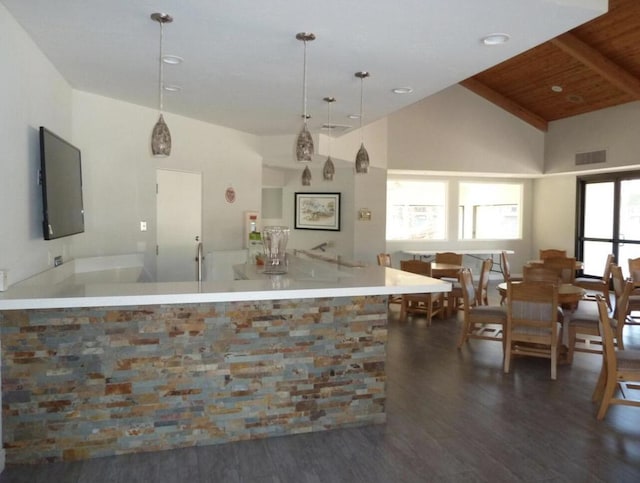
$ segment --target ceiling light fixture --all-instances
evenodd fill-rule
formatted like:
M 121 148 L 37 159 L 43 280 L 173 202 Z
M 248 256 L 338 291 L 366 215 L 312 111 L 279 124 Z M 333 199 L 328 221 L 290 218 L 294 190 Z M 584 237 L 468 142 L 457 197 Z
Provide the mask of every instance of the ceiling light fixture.
M 409 94 L 413 92 L 413 88 L 406 86 L 408 87 L 400 87 L 392 89 L 392 92 L 396 94 Z
M 163 87 L 165 91 L 172 92 L 177 92 L 182 90 L 183 89 L 179 86 L 175 85 L 164 85 Z
M 183 62 L 183 58 L 175 55 L 163 55 L 161 58 L 163 63 L 171 65 L 177 65 L 182 63 Z M 169 22 L 172 21 L 171 19 Z
M 307 42 L 315 40 L 316 36 L 312 33 L 305 32 L 301 32 L 296 35 L 296 39 L 304 42 L 303 86 L 303 125 L 296 141 L 296 159 L 300 162 L 310 162 L 314 153 L 313 139 L 307 128 L 307 121 L 309 117 L 307 114 L 307 83 L 306 79 L 307 71 L 307 57 L 306 53 L 307 47 Z
M 362 124 L 363 116 L 363 80 L 371 75 L 370 73 L 365 71 L 361 71 L 353 74 L 361 80 L 360 113 L 359 115 L 360 123 L 361 145 L 357 153 L 355 161 L 355 167 L 356 173 L 363 174 L 367 173 L 370 162 L 368 153 L 364 145 L 363 138 L 363 128 Z
M 333 97 L 326 97 L 323 99 L 327 104 L 327 112 L 328 110 L 327 119 L 327 123 L 326 125 L 329 132 L 328 137 L 328 147 L 327 149 L 328 155 L 323 168 L 323 179 L 326 181 L 333 181 L 334 176 L 335 172 L 335 167 L 330 155 L 331 139 L 331 130 L 333 126 L 331 122 L 331 104 L 337 100 Z
M 158 87 L 159 97 L 159 109 L 160 113 L 159 118 L 153 129 L 151 139 L 151 148 L 153 156 L 158 157 L 166 157 L 170 155 L 171 151 L 171 134 L 163 118 L 163 93 L 164 89 L 163 68 L 163 27 L 165 23 L 170 23 L 174 20 L 169 14 L 163 13 L 153 13 L 150 18 L 160 24 L 160 52 L 158 60 L 159 68 L 159 83 Z
M 509 34 L 503 33 L 493 33 L 487 35 L 481 39 L 483 44 L 489 46 L 499 45 L 508 42 L 511 38 Z

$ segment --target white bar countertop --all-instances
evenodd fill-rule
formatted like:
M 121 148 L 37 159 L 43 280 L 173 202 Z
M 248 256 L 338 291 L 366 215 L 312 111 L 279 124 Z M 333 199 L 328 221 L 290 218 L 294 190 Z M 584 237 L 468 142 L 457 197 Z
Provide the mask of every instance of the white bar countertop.
M 446 292 L 451 291 L 451 284 L 440 280 L 380 266 L 354 266 L 290 257 L 289 272 L 283 275 L 265 275 L 254 265 L 244 265 L 244 270 L 235 270 L 244 280 L 200 282 L 153 282 L 139 283 L 117 282 L 100 283 L 96 277 L 82 278 L 70 277 L 57 283 L 38 284 L 21 282 L 0 293 L 0 310 L 119 306 L 224 302 L 371 295 Z
M 493 255 L 502 253 L 503 251 L 509 254 L 515 254 L 514 250 L 490 249 L 433 249 L 431 250 L 403 250 L 404 253 L 415 256 L 423 256 L 434 255 L 437 253 L 447 252 L 451 252 L 465 255 L 475 255 L 488 254 Z

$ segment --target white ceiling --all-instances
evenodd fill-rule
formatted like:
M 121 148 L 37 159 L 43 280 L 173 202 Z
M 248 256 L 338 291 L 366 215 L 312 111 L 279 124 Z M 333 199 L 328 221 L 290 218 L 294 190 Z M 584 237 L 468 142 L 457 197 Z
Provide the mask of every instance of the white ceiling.
M 73 88 L 157 109 L 159 25 L 149 18 L 152 12 L 167 12 L 175 18 L 173 23 L 164 25 L 165 53 L 184 57 L 182 65 L 165 67 L 165 84 L 179 84 L 183 91 L 164 94 L 166 111 L 260 135 L 296 133 L 300 127 L 302 107 L 303 43 L 295 39 L 296 32 L 313 32 L 318 39 L 308 43 L 308 108 L 311 131 L 317 131 L 327 118 L 326 103 L 321 99 L 330 95 L 338 98 L 332 107 L 333 123 L 359 125 L 346 116 L 359 112 L 360 80 L 354 77 L 355 71 L 368 70 L 372 76 L 364 81 L 365 124 L 385 116 L 606 12 L 607 0 L 201 0 L 0 0 L 29 34 Z M 493 32 L 508 32 L 512 38 L 507 44 L 494 47 L 483 46 L 480 37 Z M 408 95 L 392 94 L 391 88 L 411 86 L 415 91 Z

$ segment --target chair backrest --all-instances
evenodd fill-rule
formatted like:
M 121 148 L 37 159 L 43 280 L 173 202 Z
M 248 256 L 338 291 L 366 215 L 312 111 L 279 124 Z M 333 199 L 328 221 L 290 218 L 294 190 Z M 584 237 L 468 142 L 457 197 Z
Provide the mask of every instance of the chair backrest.
M 459 276 L 460 282 L 462 288 L 463 302 L 464 312 L 467 317 L 471 307 L 477 306 L 478 300 L 477 302 L 476 292 L 473 284 L 472 271 L 468 268 L 463 268 L 460 272 Z
M 511 276 L 510 265 L 508 259 L 507 253 L 506 251 L 502 251 L 500 256 L 501 258 L 501 265 L 504 282 L 508 282 L 510 280 Z
M 624 281 L 624 287 L 620 297 L 616 301 L 616 308 L 614 314 L 614 316 L 618 329 L 617 333 L 622 334 L 622 329 L 627 319 L 629 304 L 629 298 L 635 287 L 634 282 L 630 278 Z
M 432 276 L 431 263 L 419 260 L 401 260 L 400 265 L 401 270 L 421 275 L 428 276 Z
M 493 260 L 489 258 L 484 260 L 482 264 L 476 297 L 477 299 L 478 305 L 488 305 L 488 285 L 490 272 L 493 265 Z
M 576 261 L 574 257 L 554 257 L 543 259 L 543 267 L 556 271 L 559 277 L 562 281 L 562 283 L 573 283 L 575 280 L 575 271 Z
M 435 254 L 435 263 L 441 263 L 457 265 L 462 265 L 463 255 L 452 252 L 440 252 Z
M 390 267 L 392 267 L 390 254 L 386 253 L 379 253 L 377 256 L 377 262 L 379 266 Z
M 602 339 L 603 353 L 603 366 L 607 368 L 609 374 L 616 372 L 616 362 L 615 351 L 614 334 L 610 322 L 607 305 L 604 299 L 601 295 L 597 295 L 597 300 L 599 316 L 599 331 Z
M 557 284 L 561 281 L 557 271 L 543 266 L 539 264 L 535 264 L 531 265 L 525 265 L 523 268 L 523 281 L 528 282 L 543 282 L 551 284 Z
M 610 266 L 610 270 L 616 301 L 622 295 L 624 288 L 624 282 L 625 282 L 621 267 L 613 262 Z
M 640 281 L 640 258 L 630 259 L 632 258 L 628 259 L 629 276 L 633 281 L 638 282 Z
M 534 328 L 548 328 L 552 329 L 553 338 L 557 335 L 558 305 L 558 289 L 557 285 L 548 283 L 523 281 L 518 283 L 509 282 L 507 289 L 507 305 L 508 323 L 511 329 L 517 326 L 526 326 Z
M 605 268 L 604 268 L 602 280 L 608 284 L 610 280 L 611 274 L 611 264 L 614 263 L 615 257 L 613 254 L 608 254 L 606 261 Z
M 539 252 L 539 257 L 542 261 L 548 258 L 562 258 L 567 256 L 566 250 L 554 249 L 540 249 Z

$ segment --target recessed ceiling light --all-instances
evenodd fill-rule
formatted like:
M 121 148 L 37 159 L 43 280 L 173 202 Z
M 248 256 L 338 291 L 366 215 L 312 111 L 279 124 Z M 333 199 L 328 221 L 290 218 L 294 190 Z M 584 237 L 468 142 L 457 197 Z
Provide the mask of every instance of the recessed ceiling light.
M 409 87 L 400 87 L 392 89 L 392 92 L 396 94 L 409 94 L 413 92 L 413 88 Z
M 165 85 L 163 87 L 165 91 L 173 92 L 177 92 L 182 90 L 182 88 L 180 86 L 176 85 Z
M 183 62 L 183 58 L 178 56 L 172 55 L 165 55 L 162 57 L 162 61 L 167 64 L 174 65 L 175 65 L 179 64 Z
M 559 85 L 552 85 L 551 88 L 552 91 L 558 93 L 562 92 L 563 91 L 563 87 Z
M 571 94 L 566 97 L 566 98 L 569 102 L 578 104 L 584 102 L 584 98 L 580 95 L 575 94 Z
M 493 33 L 487 35 L 481 39 L 484 45 L 492 46 L 495 45 L 499 45 L 505 43 L 510 39 L 510 35 L 505 33 Z
M 347 116 L 350 119 L 359 119 L 360 117 L 360 115 L 358 114 L 351 114 Z

